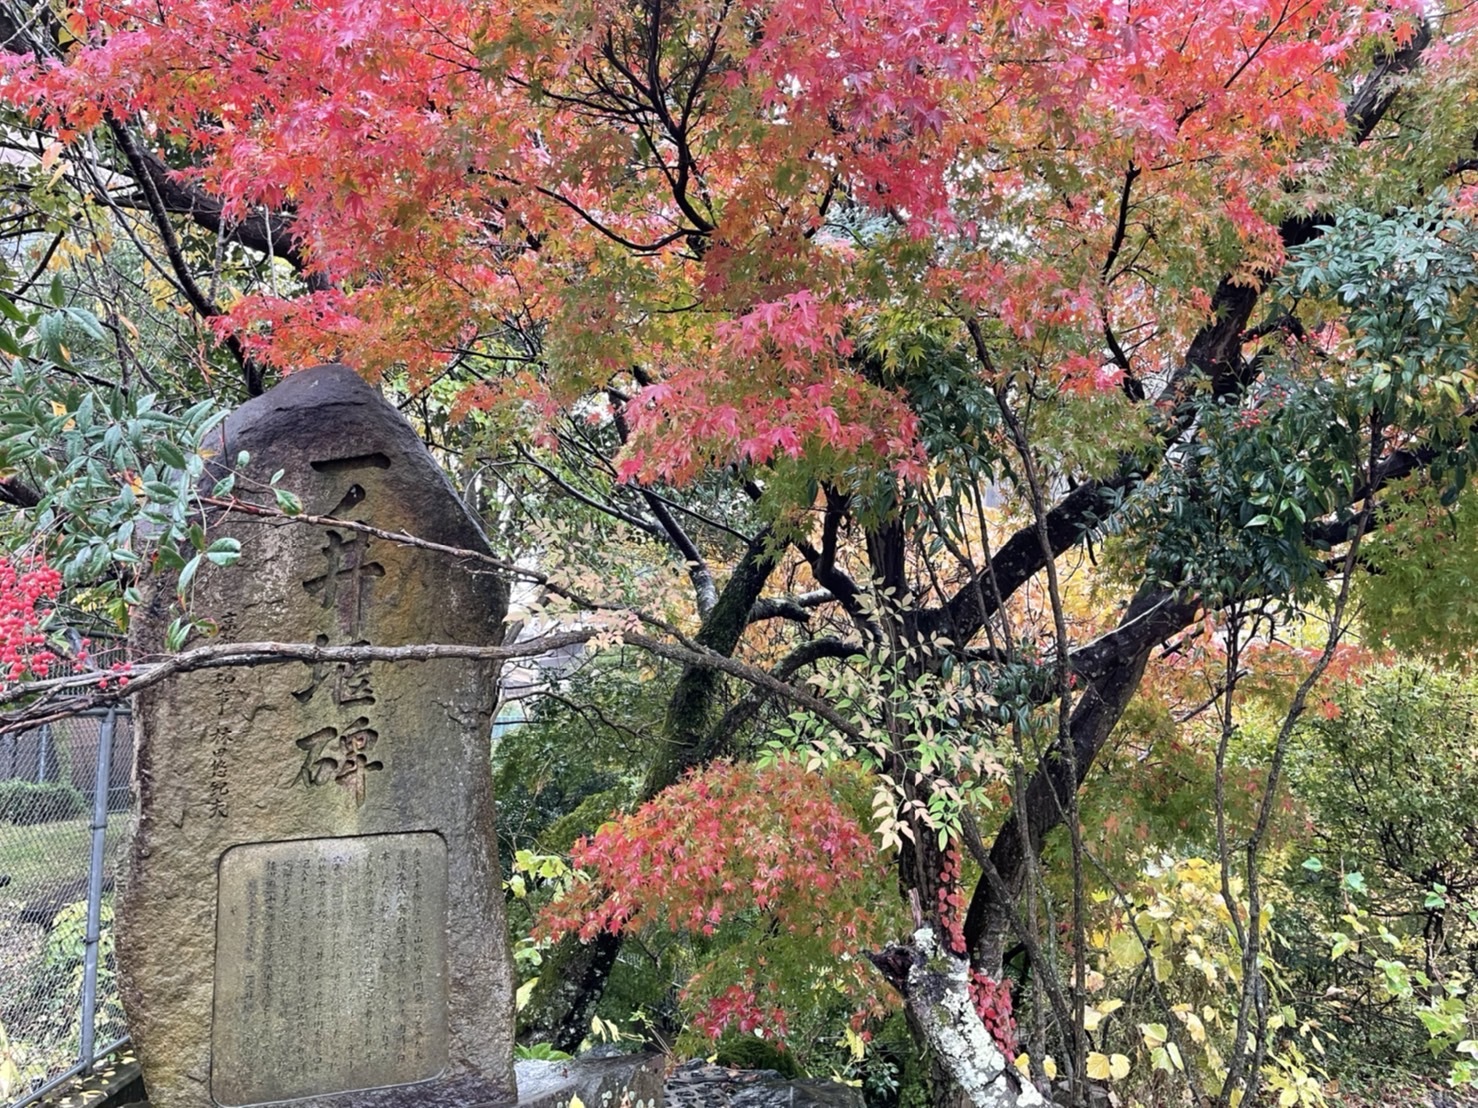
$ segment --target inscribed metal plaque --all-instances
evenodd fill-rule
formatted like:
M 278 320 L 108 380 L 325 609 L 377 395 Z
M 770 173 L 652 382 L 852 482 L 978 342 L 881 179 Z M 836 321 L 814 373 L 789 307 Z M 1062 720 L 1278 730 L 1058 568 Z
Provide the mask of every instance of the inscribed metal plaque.
M 211 1059 L 211 1096 L 218 1105 L 239 1106 L 408 1084 L 436 1077 L 447 1063 L 446 976 L 447 852 L 444 839 L 434 831 L 248 844 L 231 848 L 220 857 Z

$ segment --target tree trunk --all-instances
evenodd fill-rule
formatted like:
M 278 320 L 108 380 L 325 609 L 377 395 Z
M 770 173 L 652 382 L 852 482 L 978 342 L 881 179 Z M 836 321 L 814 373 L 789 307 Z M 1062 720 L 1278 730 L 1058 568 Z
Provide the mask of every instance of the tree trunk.
M 932 927 L 926 925 L 915 932 L 911 944 L 891 946 L 880 954 L 868 956 L 904 999 L 911 1028 L 932 1055 L 936 1078 L 935 1104 L 940 1108 L 1041 1108 L 1047 1103 L 1034 1086 L 1019 1075 L 980 1019 L 968 994 L 969 968 L 967 961 L 950 954 Z
M 590 943 L 582 943 L 571 937 L 557 944 L 546 954 L 540 969 L 539 982 L 519 1018 L 524 1027 L 535 1029 L 534 1035 L 562 1052 L 574 1053 L 589 1032 L 591 1017 L 621 948 L 621 936 L 602 931 Z
M 1189 623 L 1198 608 L 1196 602 L 1145 588 L 1130 605 L 1119 623 L 1122 639 L 1113 633 L 1103 638 L 1105 660 L 1086 675 L 1070 724 L 1073 758 L 1056 748 L 1040 763 L 990 848 L 990 861 L 1012 899 L 1020 894 L 1026 874 L 1026 851 L 1039 852 L 1047 834 L 1058 826 L 1069 807 L 1070 793 L 1083 782 L 1137 688 L 1154 647 L 1167 636 Z M 1011 900 L 1001 898 L 993 884 L 982 877 L 974 892 L 965 921 L 965 937 L 977 965 L 993 976 L 1000 974 L 1002 953 L 1011 928 Z M 1023 837 L 1020 821 L 1024 819 L 1026 832 Z

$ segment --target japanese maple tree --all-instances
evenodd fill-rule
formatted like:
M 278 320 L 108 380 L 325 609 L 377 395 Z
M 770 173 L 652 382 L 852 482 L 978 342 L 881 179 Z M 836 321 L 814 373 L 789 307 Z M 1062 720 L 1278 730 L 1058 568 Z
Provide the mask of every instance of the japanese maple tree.
M 887 874 L 874 844 L 840 795 L 857 784 L 841 774 L 823 778 L 786 759 L 766 767 L 720 762 L 692 773 L 629 815 L 607 823 L 575 844 L 570 861 L 591 879 L 575 882 L 542 912 L 536 937 L 552 938 L 577 931 L 588 941 L 602 932 L 663 928 L 704 939 L 734 926 L 745 937 L 704 962 L 684 990 L 695 1009 L 698 1030 L 714 1040 L 728 1030 L 787 1038 L 789 1013 L 806 994 L 847 995 L 857 1021 L 882 1009 L 875 980 L 864 962 L 843 955 L 884 943 L 878 908 L 867 905 L 882 892 Z M 755 980 L 762 969 L 785 957 L 799 964 L 799 973 L 773 972 L 769 980 Z M 744 965 L 746 979 L 736 983 L 723 963 Z
M 1469 333 L 1471 288 L 1455 260 L 1473 161 L 1471 10 L 1431 17 L 1419 3 L 1229 0 L 1179 2 L 587 0 L 581 4 L 366 0 L 87 0 L 54 18 L 11 21 L 0 95 L 79 159 L 102 142 L 155 220 L 173 278 L 258 392 L 268 374 L 332 358 L 421 387 L 452 380 L 451 406 L 547 445 L 561 442 L 572 418 L 608 436 L 602 485 L 619 517 L 668 542 L 693 576 L 701 624 L 669 714 L 670 753 L 652 773 L 648 798 L 728 745 L 765 699 L 807 670 L 832 711 L 816 755 L 862 761 L 875 776 L 904 891 L 920 913 L 914 938 L 876 955 L 952 1079 L 975 1105 L 1030 1103 L 979 1018 L 1000 978 L 1007 935 L 1041 933 L 1017 911 L 1046 834 L 1066 825 L 1081 878 L 1076 794 L 1159 647 L 1206 615 L 1270 597 L 1317 604 L 1322 581 L 1354 568 L 1331 554 L 1371 527 L 1381 487 L 1441 470 L 1466 497 L 1472 376 L 1456 363 L 1423 377 L 1423 360 Z M 1452 221 L 1415 260 L 1390 243 L 1357 280 L 1310 248 L 1338 208 L 1366 208 L 1379 221 L 1445 183 L 1435 202 Z M 755 690 L 724 708 L 718 680 L 752 626 L 783 611 L 766 586 L 788 558 L 819 592 L 785 618 L 825 607 L 833 635 L 803 637 L 774 666 L 728 665 Z M 755 501 L 758 518 L 721 585 L 662 492 L 726 478 Z M 178 219 L 267 254 L 280 280 L 223 303 L 199 283 L 171 230 Z M 1127 536 L 1118 608 L 1075 620 L 1057 566 L 1060 555 L 1110 531 Z M 1084 1011 L 1066 1007 L 1054 1000 L 1081 1096 Z M 1224 1105 L 1256 1090 L 1238 1060 L 1218 1095 Z M 991 536 L 991 507 L 1005 496 L 1014 532 Z M 1068 986 L 1084 976 L 1082 933 L 1073 935 Z M 1412 280 L 1375 281 L 1395 256 Z M 966 890 L 960 848 L 983 876 Z M 1010 784 L 1010 814 L 985 802 Z M 1453 325 L 1422 329 L 1439 305 Z M 598 901 L 589 920 L 620 924 Z

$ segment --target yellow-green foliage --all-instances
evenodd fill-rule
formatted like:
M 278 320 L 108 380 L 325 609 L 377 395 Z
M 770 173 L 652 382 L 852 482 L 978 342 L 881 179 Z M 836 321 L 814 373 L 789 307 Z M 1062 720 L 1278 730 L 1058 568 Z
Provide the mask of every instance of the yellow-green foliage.
M 1449 1084 L 1478 1086 L 1478 1040 L 1473 1029 L 1478 1016 L 1478 1000 L 1472 993 L 1472 974 L 1459 962 L 1433 958 L 1431 950 L 1420 935 L 1395 931 L 1353 900 L 1339 920 L 1343 929 L 1328 934 L 1332 959 L 1346 962 L 1349 986 L 1332 990 L 1326 999 L 1332 1009 L 1345 1007 L 1339 998 L 1362 989 L 1381 1007 L 1384 1019 L 1418 1021 L 1425 1032 L 1429 1052 L 1449 1065 Z M 1347 876 L 1345 886 L 1364 886 L 1357 872 Z
M 1478 904 L 1478 863 L 1478 681 L 1413 663 L 1367 671 L 1359 683 L 1351 682 L 1334 690 L 1329 715 L 1309 719 L 1291 767 L 1293 789 L 1309 808 L 1315 830 L 1310 845 L 1324 863 L 1343 871 L 1359 871 L 1387 918 L 1425 915 L 1434 884 L 1459 908 L 1441 930 L 1451 942 L 1467 924 L 1465 912 Z
M 1456 662 L 1478 643 L 1478 493 L 1467 487 L 1451 507 L 1441 504 L 1440 489 L 1412 484 L 1385 495 L 1379 526 L 1362 542 L 1361 556 L 1373 573 L 1360 579 L 1358 592 L 1364 629 L 1372 639 L 1401 651 Z
M 1093 952 L 1085 1026 L 1092 1043 L 1089 1065 L 1093 1075 L 1116 1081 L 1129 1104 L 1157 1103 L 1156 1096 L 1178 1084 L 1187 1067 L 1213 1095 L 1226 1080 L 1228 1055 L 1233 1048 L 1241 996 L 1243 948 L 1222 890 L 1220 869 L 1215 863 L 1194 857 L 1154 866 L 1128 894 L 1129 902 L 1104 895 L 1099 924 L 1088 935 Z M 1260 963 L 1271 990 L 1267 1025 L 1269 1042 L 1261 1079 L 1283 1107 L 1324 1105 L 1319 1069 L 1309 1061 L 1308 1048 L 1321 1053 L 1324 1045 L 1316 1025 L 1300 1017 L 1288 997 L 1272 953 L 1277 941 L 1271 906 L 1265 903 L 1259 913 Z M 1249 921 L 1240 880 L 1229 881 L 1235 909 L 1245 929 Z

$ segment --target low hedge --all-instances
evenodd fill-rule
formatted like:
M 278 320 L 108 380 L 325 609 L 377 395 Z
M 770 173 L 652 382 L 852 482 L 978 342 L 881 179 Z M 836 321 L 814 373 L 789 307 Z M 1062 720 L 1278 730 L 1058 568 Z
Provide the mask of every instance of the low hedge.
M 49 782 L 39 783 L 22 780 L 0 781 L 0 823 L 26 825 L 78 818 L 86 813 L 87 805 L 82 793 L 70 784 L 62 782 Z

